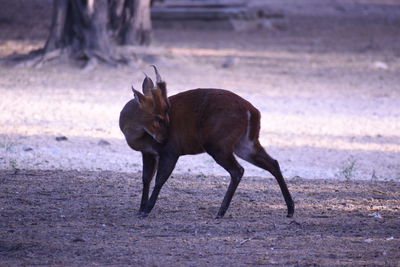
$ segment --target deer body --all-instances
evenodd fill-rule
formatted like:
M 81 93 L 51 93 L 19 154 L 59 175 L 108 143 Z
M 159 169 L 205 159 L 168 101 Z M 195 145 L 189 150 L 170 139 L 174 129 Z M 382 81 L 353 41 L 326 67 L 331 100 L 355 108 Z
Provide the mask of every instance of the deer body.
M 249 119 L 250 115 L 259 116 L 258 112 L 250 103 L 229 91 L 218 89 L 194 89 L 176 95 L 169 98 L 172 108 L 169 114 L 170 118 L 170 127 L 168 141 L 165 145 L 170 147 L 177 153 L 181 155 L 190 154 L 196 154 L 206 152 L 208 148 L 214 145 L 228 149 L 233 151 L 239 144 L 240 138 L 245 135 L 247 129 L 251 127 Z
M 294 203 L 281 173 L 278 162 L 268 155 L 258 141 L 260 126 L 260 112 L 247 101 L 230 91 L 219 89 L 193 89 L 175 95 L 165 99 L 168 110 L 164 113 L 153 114 L 153 116 L 163 117 L 165 129 L 163 138 L 157 141 L 152 137 L 153 133 L 149 130 L 143 130 L 141 121 L 143 116 L 140 102 L 133 100 L 127 103 L 121 112 L 120 121 L 120 127 L 126 138 L 128 145 L 132 148 L 142 152 L 143 160 L 143 187 L 142 198 L 139 212 L 140 216 L 147 216 L 154 206 L 163 185 L 167 180 L 172 172 L 180 155 L 207 153 L 231 175 L 231 181 L 217 216 L 222 218 L 228 208 L 235 191 L 243 175 L 244 169 L 237 161 L 234 155 L 268 171 L 277 179 L 288 208 L 288 218 L 294 214 Z M 149 186 L 155 172 L 156 174 L 155 186 L 149 199 Z M 159 78 L 157 73 L 157 87 L 165 89 L 165 84 Z

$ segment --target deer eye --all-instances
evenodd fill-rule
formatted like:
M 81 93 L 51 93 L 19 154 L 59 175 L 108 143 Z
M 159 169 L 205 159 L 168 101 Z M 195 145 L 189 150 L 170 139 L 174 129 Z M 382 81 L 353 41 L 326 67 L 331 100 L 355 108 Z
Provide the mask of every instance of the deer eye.
M 160 116 L 155 116 L 155 122 L 159 123 L 160 124 L 164 124 L 165 120 Z

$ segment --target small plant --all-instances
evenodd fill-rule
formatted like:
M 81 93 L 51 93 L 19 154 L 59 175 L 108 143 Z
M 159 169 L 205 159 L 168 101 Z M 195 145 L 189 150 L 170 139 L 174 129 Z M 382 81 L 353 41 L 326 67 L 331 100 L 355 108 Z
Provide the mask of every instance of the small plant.
M 350 157 L 347 162 L 343 169 L 340 172 L 341 176 L 343 176 L 346 180 L 350 180 L 352 177 L 353 179 L 355 167 L 357 160 Z
M 374 168 L 371 176 L 371 180 L 377 180 L 378 178 L 376 174 L 376 172 Z
M 6 140 L 5 143 L 1 143 L 0 146 L 0 147 L 5 149 L 6 153 L 7 152 L 11 151 L 12 147 L 15 146 L 15 143 L 12 142 L 8 140 Z
M 18 174 L 16 173 L 20 170 L 17 168 L 17 163 L 15 159 L 11 159 L 10 162 L 10 166 L 13 172 L 13 174 Z
M 198 178 L 205 179 L 207 176 L 203 173 L 202 172 L 196 176 Z

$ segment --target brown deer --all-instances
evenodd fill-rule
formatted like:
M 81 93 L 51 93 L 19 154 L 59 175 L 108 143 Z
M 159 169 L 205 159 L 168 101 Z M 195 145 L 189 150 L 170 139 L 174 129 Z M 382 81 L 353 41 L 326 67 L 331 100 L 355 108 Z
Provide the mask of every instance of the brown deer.
M 229 91 L 220 89 L 195 89 L 183 92 L 167 98 L 166 84 L 162 79 L 154 65 L 156 75 L 156 84 L 146 75 L 142 85 L 143 94 L 132 88 L 134 95 L 134 99 L 128 102 L 122 110 L 120 115 L 119 124 L 129 146 L 133 149 L 142 152 L 143 168 L 143 188 L 139 216 L 145 217 L 150 213 L 155 204 L 162 187 L 172 172 L 180 155 L 207 153 L 213 157 L 216 162 L 229 172 L 231 179 L 229 186 L 217 215 L 217 219 L 223 217 L 229 206 L 236 189 L 244 173 L 244 169 L 237 161 L 234 155 L 270 172 L 276 179 L 279 185 L 286 203 L 288 212 L 287 216 L 292 217 L 294 213 L 294 203 L 281 172 L 278 161 L 269 156 L 259 142 L 260 120 L 260 112 L 250 103 L 239 96 Z M 157 172 L 154 189 L 149 200 L 149 186 L 157 168 Z

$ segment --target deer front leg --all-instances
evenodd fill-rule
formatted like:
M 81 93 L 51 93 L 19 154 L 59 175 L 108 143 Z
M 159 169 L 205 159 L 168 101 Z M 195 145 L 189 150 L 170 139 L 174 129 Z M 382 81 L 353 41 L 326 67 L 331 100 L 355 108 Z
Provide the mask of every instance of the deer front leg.
M 154 206 L 156 202 L 161 189 L 164 184 L 168 179 L 172 172 L 175 167 L 178 157 L 174 155 L 169 154 L 165 154 L 160 156 L 159 161 L 155 184 L 152 194 L 150 198 L 147 202 L 147 204 L 143 212 L 142 217 L 145 217 L 150 213 Z
M 138 213 L 139 216 L 142 216 L 146 207 L 148 201 L 150 184 L 155 173 L 155 172 L 157 165 L 157 157 L 151 154 L 146 153 L 142 153 L 143 169 L 142 176 L 143 186 L 142 195 L 139 212 Z

